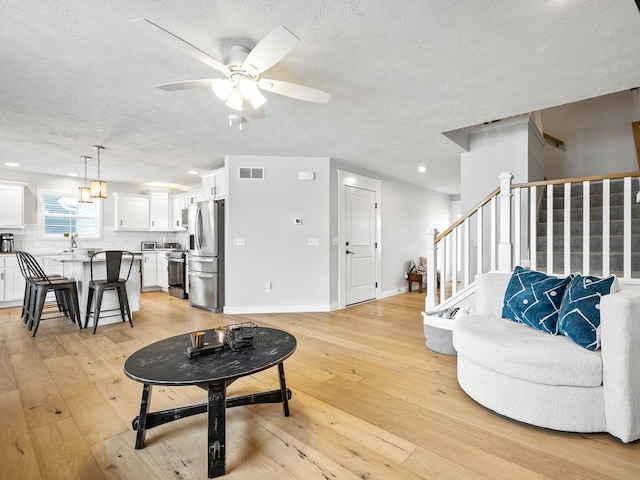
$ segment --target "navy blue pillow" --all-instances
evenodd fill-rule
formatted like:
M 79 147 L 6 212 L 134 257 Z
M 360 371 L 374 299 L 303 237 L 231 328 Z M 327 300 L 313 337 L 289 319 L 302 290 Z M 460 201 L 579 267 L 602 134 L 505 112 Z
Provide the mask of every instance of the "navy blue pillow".
M 590 276 L 584 276 L 577 274 L 568 286 L 562 301 L 558 321 L 559 333 L 570 337 L 574 342 L 589 350 L 596 350 L 600 348 L 599 330 L 600 324 L 600 301 L 602 296 L 611 293 L 616 279 L 615 274 L 605 278 Z
M 516 266 L 508 284 L 505 294 L 502 312 L 502 316 L 516 322 L 523 323 L 542 331 L 554 335 L 558 333 L 558 315 L 565 290 L 573 277 L 573 273 L 565 278 L 559 278 L 537 271 L 527 270 L 520 266 Z

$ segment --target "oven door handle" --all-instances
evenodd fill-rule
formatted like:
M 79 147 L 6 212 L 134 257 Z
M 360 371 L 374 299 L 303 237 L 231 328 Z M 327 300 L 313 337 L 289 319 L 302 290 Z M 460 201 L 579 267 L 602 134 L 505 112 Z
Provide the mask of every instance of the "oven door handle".
M 185 263 L 184 259 L 180 258 L 169 258 L 168 261 L 174 263 Z

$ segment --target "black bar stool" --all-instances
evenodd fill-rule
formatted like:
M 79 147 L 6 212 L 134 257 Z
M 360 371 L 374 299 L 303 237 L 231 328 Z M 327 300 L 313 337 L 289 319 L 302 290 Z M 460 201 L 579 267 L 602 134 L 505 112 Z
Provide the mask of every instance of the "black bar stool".
M 26 325 L 28 318 L 27 314 L 32 296 L 33 290 L 30 280 L 43 280 L 43 277 L 31 277 L 24 259 L 25 254 L 31 257 L 34 264 L 38 266 L 43 272 L 43 270 L 34 258 L 26 252 L 19 251 L 21 252 L 16 252 L 16 256 L 21 273 L 25 280 L 25 289 L 22 306 L 21 317 Z M 47 275 L 49 279 L 59 279 L 64 278 L 60 275 L 56 274 L 50 274 L 52 275 Z M 59 299 L 60 295 L 57 291 L 56 294 L 57 304 L 60 304 Z
M 127 316 L 131 327 L 133 327 L 132 316 L 128 300 L 126 289 L 126 283 L 129 278 L 133 264 L 134 256 L 130 251 L 110 250 L 95 253 L 90 260 L 90 264 L 91 280 L 89 286 L 85 319 L 85 329 L 88 325 L 90 316 L 94 316 L 94 323 L 93 334 L 97 333 L 96 332 L 100 315 L 103 296 L 104 292 L 108 290 L 117 290 L 119 305 L 119 312 L 123 322 L 127 320 Z M 94 261 L 101 261 L 106 260 L 106 279 L 102 279 L 98 280 L 94 279 Z M 93 301 L 94 292 L 96 293 L 95 310 L 91 310 Z M 121 275 L 126 271 L 126 276 Z M 118 309 L 112 309 L 107 311 L 118 310 Z
M 45 272 L 32 255 L 23 251 L 16 252 L 21 270 L 28 285 L 25 289 L 25 297 L 23 304 L 28 329 L 32 331 L 32 336 L 36 335 L 40 323 L 45 313 L 45 303 L 47 294 L 51 291 L 55 291 L 57 311 L 82 328 L 82 320 L 80 315 L 76 281 L 58 276 L 57 278 L 47 276 Z M 56 315 L 52 317 L 46 317 L 46 319 L 55 318 L 61 315 Z

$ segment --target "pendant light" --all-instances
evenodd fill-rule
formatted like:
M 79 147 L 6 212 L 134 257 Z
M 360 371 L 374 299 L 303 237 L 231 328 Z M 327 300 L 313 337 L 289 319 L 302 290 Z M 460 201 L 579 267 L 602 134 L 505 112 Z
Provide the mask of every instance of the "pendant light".
M 97 180 L 92 180 L 90 184 L 91 198 L 98 199 L 106 199 L 106 190 L 107 186 L 106 182 L 100 181 L 100 150 L 106 148 L 99 145 L 93 145 L 93 148 L 97 150 L 97 163 L 98 167 L 97 172 Z
M 78 188 L 79 194 L 79 203 L 93 203 L 91 196 L 91 189 L 87 185 L 87 160 L 91 160 L 91 157 L 85 156 L 80 156 L 84 161 L 84 166 L 85 170 L 84 175 L 84 186 Z

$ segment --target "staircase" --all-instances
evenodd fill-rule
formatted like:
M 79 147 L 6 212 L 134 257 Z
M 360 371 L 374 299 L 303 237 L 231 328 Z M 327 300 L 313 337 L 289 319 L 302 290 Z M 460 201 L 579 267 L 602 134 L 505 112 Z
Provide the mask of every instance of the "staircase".
M 575 272 L 600 276 L 613 273 L 620 277 L 624 275 L 624 184 L 622 179 L 610 181 L 608 236 L 609 247 L 603 249 L 603 219 L 605 215 L 604 209 L 603 182 L 590 182 L 589 187 L 588 202 L 589 208 L 588 245 L 585 247 L 583 183 L 573 184 L 571 188 L 569 219 L 569 243 L 565 242 L 564 231 L 566 222 L 565 213 L 565 185 L 553 185 L 553 243 L 552 247 L 553 267 L 551 271 L 556 274 L 564 274 Z M 536 269 L 549 271 L 547 267 L 548 197 L 548 190 L 545 188 L 537 221 L 536 260 Z M 633 251 L 633 247 L 640 245 L 640 204 L 635 202 L 638 190 L 636 186 L 632 191 L 630 236 L 631 254 L 631 277 L 636 278 L 640 277 L 640 250 Z M 603 259 L 607 255 L 609 260 L 608 272 L 603 266 Z M 588 273 L 585 269 L 585 248 L 588 252 Z

